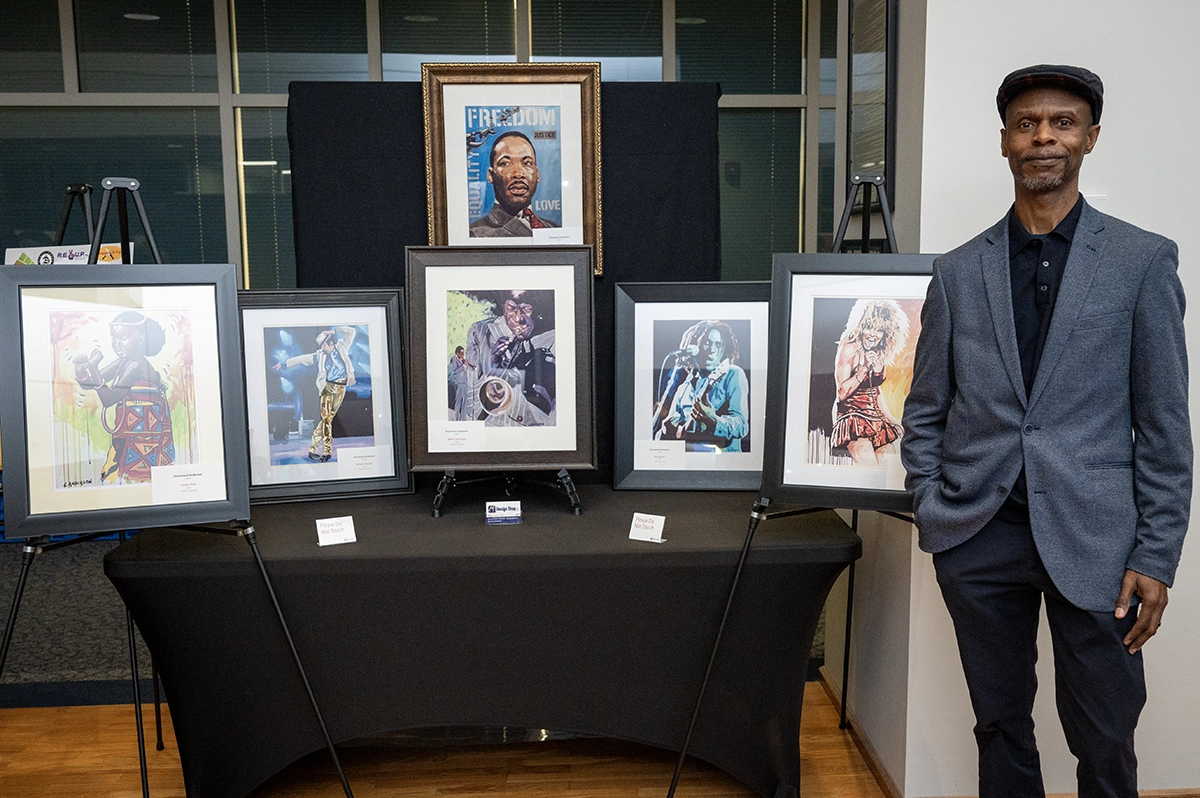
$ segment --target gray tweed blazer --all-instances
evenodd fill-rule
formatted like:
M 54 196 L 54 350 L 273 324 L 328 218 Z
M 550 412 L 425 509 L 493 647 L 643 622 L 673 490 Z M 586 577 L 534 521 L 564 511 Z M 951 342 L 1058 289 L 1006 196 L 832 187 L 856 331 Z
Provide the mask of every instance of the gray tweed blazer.
M 1028 400 L 1023 385 L 1012 304 L 1006 219 L 935 261 L 916 351 L 912 389 L 905 403 L 901 449 L 922 550 L 938 553 L 969 539 L 993 517 L 1025 466 L 1033 536 L 1048 573 L 1067 600 L 1088 611 L 1112 611 L 1127 567 L 1172 585 L 1189 517 L 1193 457 L 1187 395 L 1188 377 L 1183 323 L 1184 295 L 1177 273 L 1178 253 L 1174 242 L 1099 212 L 1084 203 L 1039 367 Z

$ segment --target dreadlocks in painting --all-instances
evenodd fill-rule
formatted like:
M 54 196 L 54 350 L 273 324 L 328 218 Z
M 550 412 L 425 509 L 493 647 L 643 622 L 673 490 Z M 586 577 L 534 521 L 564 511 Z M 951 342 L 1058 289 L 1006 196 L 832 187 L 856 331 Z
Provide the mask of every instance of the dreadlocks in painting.
M 890 413 L 880 392 L 880 387 L 886 378 L 886 368 L 893 365 L 897 353 L 905 347 L 909 329 L 909 320 L 897 302 L 890 299 L 860 299 L 854 305 L 849 315 L 847 324 L 839 340 L 835 362 L 836 400 L 833 410 L 832 446 L 846 448 L 856 465 L 877 465 L 883 451 L 902 436 L 901 423 Z

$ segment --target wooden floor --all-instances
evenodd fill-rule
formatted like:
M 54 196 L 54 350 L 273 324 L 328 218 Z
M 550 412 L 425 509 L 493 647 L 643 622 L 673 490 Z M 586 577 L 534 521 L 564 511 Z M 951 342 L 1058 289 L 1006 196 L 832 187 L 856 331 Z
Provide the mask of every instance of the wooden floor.
M 497 798 L 501 796 L 567 796 L 571 798 L 653 798 L 666 795 L 675 764 L 674 754 L 616 740 L 574 740 L 552 742 L 427 748 L 352 748 L 339 752 L 356 798 L 448 796 L 455 798 Z M 4 798 L 138 798 L 141 794 L 132 705 L 0 710 L 0 795 Z M 848 733 L 839 730 L 837 714 L 820 684 L 810 683 L 805 691 L 801 743 L 801 795 L 805 798 L 884 798 Z M 344 795 L 327 755 L 323 753 L 305 758 L 255 791 L 252 798 L 335 798 Z M 151 798 L 184 798 L 182 776 L 169 722 L 164 725 L 166 751 L 154 751 L 152 709 L 146 710 Z M 754 794 L 732 778 L 703 763 L 689 759 L 676 793 L 679 798 L 750 798 Z

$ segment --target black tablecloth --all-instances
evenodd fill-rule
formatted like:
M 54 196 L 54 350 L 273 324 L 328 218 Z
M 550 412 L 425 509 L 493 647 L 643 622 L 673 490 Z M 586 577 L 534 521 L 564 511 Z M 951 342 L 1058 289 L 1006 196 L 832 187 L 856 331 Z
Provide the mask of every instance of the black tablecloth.
M 548 489 L 523 490 L 524 520 L 520 526 L 485 526 L 482 503 L 505 497 L 497 488 L 475 485 L 455 489 L 440 520 L 429 517 L 430 494 L 256 507 L 252 518 L 264 559 L 335 742 L 398 729 L 443 726 L 514 726 L 594 733 L 680 749 L 748 523 L 752 494 L 619 492 L 597 485 L 580 486 L 584 515 L 570 516 L 565 499 Z M 268 777 L 324 744 L 247 543 L 234 537 L 176 530 L 149 530 L 109 553 L 104 565 L 153 652 L 168 695 L 189 797 L 243 796 Z M 798 737 L 805 670 L 819 613 L 835 577 L 861 552 L 859 540 L 832 512 L 763 522 L 749 556 L 690 750 L 768 797 L 799 784 Z M 316 546 L 315 518 L 353 516 L 358 543 L 323 548 Z M 629 541 L 628 532 L 633 511 L 666 515 L 663 544 Z

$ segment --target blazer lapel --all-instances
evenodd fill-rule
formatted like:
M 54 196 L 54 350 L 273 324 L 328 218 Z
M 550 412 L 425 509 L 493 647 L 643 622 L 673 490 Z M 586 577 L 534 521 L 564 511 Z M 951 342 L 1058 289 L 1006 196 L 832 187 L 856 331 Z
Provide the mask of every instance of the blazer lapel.
M 1007 221 L 1006 216 L 985 235 L 988 244 L 981 257 L 981 266 L 987 299 L 1002 360 L 1013 388 L 1022 406 L 1027 405 L 1016 334 L 1009 263 Z
M 1076 322 L 1094 278 L 1101 257 L 1102 239 L 1098 234 L 1105 228 L 1102 217 L 1084 201 L 1084 204 L 1065 268 L 1043 352 L 1030 394 L 1029 406 L 1037 402 L 1065 349 L 1068 337 Z

